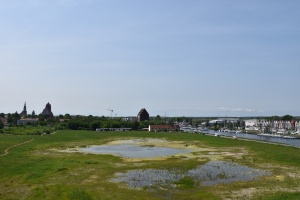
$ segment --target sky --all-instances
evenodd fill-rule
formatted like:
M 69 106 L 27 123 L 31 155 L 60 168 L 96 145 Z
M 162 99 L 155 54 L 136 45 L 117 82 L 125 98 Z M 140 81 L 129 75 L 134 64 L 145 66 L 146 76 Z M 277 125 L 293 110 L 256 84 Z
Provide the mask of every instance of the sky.
M 28 114 L 34 110 L 38 114 L 42 112 L 47 102 L 51 102 L 53 115 L 66 114 L 74 114 L 102 116 L 110 116 L 113 109 L 113 116 L 136 116 L 141 108 L 145 108 L 151 116 L 189 116 L 193 117 L 214 116 L 282 116 L 286 114 L 300 116 L 300 94 L 299 90 L 300 70 L 300 0 L 187 0 L 67 0 L 0 0 L 0 75 L 1 79 L 0 112 L 7 113 L 21 112 L 26 101 Z

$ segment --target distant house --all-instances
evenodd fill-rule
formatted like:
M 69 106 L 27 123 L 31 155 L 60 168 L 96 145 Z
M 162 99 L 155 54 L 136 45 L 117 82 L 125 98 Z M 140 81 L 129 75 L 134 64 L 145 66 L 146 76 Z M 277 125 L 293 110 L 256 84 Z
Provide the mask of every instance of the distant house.
M 125 131 L 131 131 L 131 128 L 97 128 L 96 131 L 122 131 L 120 132 Z
M 258 126 L 258 120 L 256 119 L 251 119 L 247 120 L 243 120 L 245 121 L 245 126 L 248 127 Z
M 245 130 L 248 131 L 258 131 L 259 129 L 259 121 L 256 119 L 250 119 L 248 120 L 244 120 L 245 124 Z
M 300 121 L 296 121 L 295 124 L 295 130 L 300 132 Z
M 17 124 L 20 125 L 35 124 L 38 122 L 38 118 L 23 118 L 19 120 L 17 120 Z
M 0 117 L 0 121 L 5 125 L 7 125 L 7 119 L 4 117 Z
M 149 131 L 155 132 L 164 131 L 179 131 L 180 129 L 181 128 L 177 125 L 149 125 Z
M 224 120 L 218 119 L 214 120 L 210 120 L 209 123 L 210 126 L 213 126 L 217 124 L 218 125 L 223 125 L 224 124 Z
M 136 117 L 124 117 L 120 120 L 126 122 L 131 121 L 135 121 L 136 119 Z
M 137 121 L 140 121 L 138 122 L 143 121 L 149 121 L 149 114 L 145 108 L 141 109 L 137 116 Z

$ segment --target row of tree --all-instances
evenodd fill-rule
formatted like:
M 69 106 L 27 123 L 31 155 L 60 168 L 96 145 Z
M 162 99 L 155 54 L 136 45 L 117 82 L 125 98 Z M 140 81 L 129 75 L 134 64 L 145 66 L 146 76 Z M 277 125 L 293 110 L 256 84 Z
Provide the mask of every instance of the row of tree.
M 38 121 L 34 123 L 30 123 L 27 125 L 38 126 L 44 126 L 48 125 L 52 127 L 55 127 L 60 130 L 64 129 L 79 130 L 95 130 L 98 128 L 130 128 L 133 130 L 137 130 L 145 128 L 148 128 L 150 124 L 173 124 L 176 122 L 180 122 L 184 121 L 193 126 L 197 126 L 204 122 L 208 124 L 209 118 L 175 117 L 162 117 L 158 115 L 155 117 L 151 117 L 149 121 L 138 122 L 133 120 L 134 121 L 124 121 L 121 117 L 117 118 L 101 117 L 89 115 L 90 116 L 83 116 L 79 115 L 75 116 L 71 116 L 69 113 L 64 115 L 60 115 L 53 118 L 48 118 L 43 115 L 31 116 L 27 116 L 38 118 Z M 17 126 L 17 122 L 21 117 L 17 112 L 16 113 L 8 114 L 0 113 L 0 118 L 6 118 L 8 126 Z M 271 120 L 291 120 L 295 118 L 290 115 L 286 115 L 282 117 L 275 116 L 269 117 L 264 117 L 264 119 Z M 226 127 L 231 128 L 240 127 L 244 125 L 242 120 L 241 120 L 234 124 L 232 123 L 226 123 Z M 4 125 L 0 119 L 0 129 L 4 127 Z M 215 124 L 216 127 L 221 126 L 216 124 Z
M 34 126 L 47 126 L 54 127 L 59 130 L 69 129 L 72 130 L 95 130 L 98 128 L 130 128 L 133 130 L 137 130 L 145 128 L 148 128 L 149 124 L 165 124 L 165 122 L 155 120 L 139 122 L 135 121 L 136 120 L 130 121 L 123 121 L 122 118 L 114 118 L 93 116 L 92 115 L 86 116 L 76 115 L 78 116 L 71 116 L 69 113 L 64 115 L 60 115 L 52 118 L 48 118 L 42 115 L 37 115 L 38 120 L 33 122 L 28 122 L 27 125 Z M 1 112 L 0 117 L 6 118 L 9 127 L 20 126 L 24 125 L 17 125 L 17 121 L 21 119 L 21 117 L 17 112 L 15 113 L 6 115 Z M 0 130 L 4 125 L 0 119 Z

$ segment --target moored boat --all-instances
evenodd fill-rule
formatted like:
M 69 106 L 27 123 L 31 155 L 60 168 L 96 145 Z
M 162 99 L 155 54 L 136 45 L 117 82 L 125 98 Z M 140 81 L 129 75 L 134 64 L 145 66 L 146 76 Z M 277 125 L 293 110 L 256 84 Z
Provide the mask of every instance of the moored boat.
M 284 139 L 297 139 L 297 137 L 293 136 L 283 136 Z

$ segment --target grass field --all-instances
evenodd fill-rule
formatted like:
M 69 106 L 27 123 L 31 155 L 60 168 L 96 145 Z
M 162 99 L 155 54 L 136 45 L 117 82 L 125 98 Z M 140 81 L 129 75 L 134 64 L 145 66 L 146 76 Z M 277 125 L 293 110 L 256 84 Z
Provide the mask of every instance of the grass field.
M 81 131 L 59 131 L 53 134 L 39 136 L 35 135 L 14 135 L 0 134 L 0 199 L 112 199 L 222 199 L 300 199 L 300 149 L 296 148 L 250 141 L 245 141 L 187 133 L 160 133 L 138 132 L 103 132 Z M 165 188 L 150 190 L 146 188 L 138 189 L 128 189 L 125 184 L 120 184 L 109 181 L 117 172 L 124 172 L 134 169 L 173 169 L 188 170 L 213 159 L 233 162 L 254 168 L 268 171 L 272 174 L 262 177 L 258 180 L 235 182 L 228 184 L 219 184 L 211 186 L 197 186 L 187 177 L 174 183 L 177 188 Z M 196 152 L 190 157 L 174 156 L 161 160 L 147 160 L 129 161 L 117 156 L 59 152 L 54 150 L 64 150 L 78 146 L 99 145 L 115 140 L 131 138 L 159 138 L 171 141 L 181 141 L 186 146 L 195 146 L 208 150 Z

